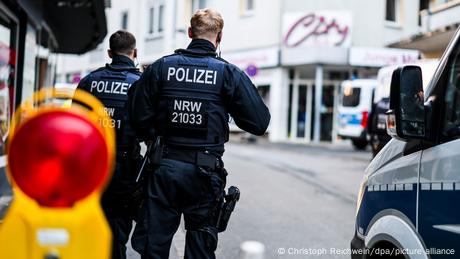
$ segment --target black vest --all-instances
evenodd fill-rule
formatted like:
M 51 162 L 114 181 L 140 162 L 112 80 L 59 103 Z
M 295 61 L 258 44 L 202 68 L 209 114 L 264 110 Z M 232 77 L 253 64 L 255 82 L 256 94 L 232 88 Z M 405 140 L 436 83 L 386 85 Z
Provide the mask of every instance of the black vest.
M 136 144 L 132 142 L 135 138 L 135 133 L 127 121 L 127 112 L 125 106 L 128 97 L 127 93 L 132 84 L 140 78 L 140 72 L 134 67 L 113 67 L 108 64 L 106 66 L 97 70 L 90 74 L 89 81 L 85 88 L 85 90 L 92 94 L 104 104 L 106 113 L 112 118 L 106 121 L 101 121 L 102 125 L 114 128 L 116 132 L 116 140 L 117 146 L 132 146 Z
M 159 135 L 163 136 L 167 144 L 176 146 L 189 147 L 209 147 L 220 146 L 228 141 L 228 113 L 224 105 L 221 94 L 224 82 L 224 74 L 225 63 L 217 58 L 207 55 L 190 54 L 182 53 L 165 57 L 163 66 L 161 72 L 161 80 L 156 109 L 158 113 L 155 121 L 155 125 Z

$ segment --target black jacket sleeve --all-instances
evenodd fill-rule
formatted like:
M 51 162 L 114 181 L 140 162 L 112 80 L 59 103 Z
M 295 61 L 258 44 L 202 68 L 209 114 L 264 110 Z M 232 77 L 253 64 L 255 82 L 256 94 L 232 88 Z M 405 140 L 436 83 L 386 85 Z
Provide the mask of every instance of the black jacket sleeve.
M 151 140 L 155 137 L 154 124 L 155 113 L 154 100 L 155 100 L 158 87 L 160 81 L 162 61 L 158 60 L 147 68 L 142 75 L 139 80 L 134 83 L 130 88 L 128 92 L 128 103 L 127 101 L 128 118 L 132 126 L 141 140 Z
M 90 75 L 88 75 L 83 78 L 82 78 L 78 84 L 76 89 L 79 90 L 83 90 L 87 92 L 90 92 Z M 80 102 L 75 99 L 72 98 L 72 105 L 77 104 L 81 106 L 86 106 L 85 104 Z
M 268 109 L 264 103 L 256 88 L 246 74 L 235 66 L 227 63 L 226 68 L 224 82 L 225 80 L 225 88 L 227 99 L 227 109 L 238 127 L 254 135 L 263 135 L 267 130 L 271 117 Z

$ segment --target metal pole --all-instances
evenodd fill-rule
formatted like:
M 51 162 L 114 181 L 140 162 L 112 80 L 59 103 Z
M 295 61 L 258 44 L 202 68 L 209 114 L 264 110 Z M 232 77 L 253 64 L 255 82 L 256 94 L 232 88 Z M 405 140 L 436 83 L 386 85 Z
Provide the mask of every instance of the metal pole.
M 320 124 L 321 120 L 320 116 L 321 116 L 322 101 L 323 79 L 323 66 L 318 64 L 316 67 L 315 84 L 315 106 L 314 135 L 314 142 L 319 144 L 320 140 L 320 133 L 321 126 Z
M 256 241 L 244 241 L 240 246 L 240 259 L 264 259 L 265 247 L 262 243 Z

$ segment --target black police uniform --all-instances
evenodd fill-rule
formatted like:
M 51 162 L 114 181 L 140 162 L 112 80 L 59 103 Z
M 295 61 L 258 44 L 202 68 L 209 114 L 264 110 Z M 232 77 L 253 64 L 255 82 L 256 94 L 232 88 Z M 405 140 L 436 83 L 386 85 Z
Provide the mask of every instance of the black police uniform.
M 206 40 L 194 39 L 186 49 L 176 50 L 175 54 L 159 59 L 148 68 L 130 91 L 128 105 L 130 121 L 142 139 L 153 139 L 161 135 L 165 144 L 161 162 L 147 178 L 147 200 L 144 220 L 137 225 L 132 240 L 133 248 L 145 258 L 163 259 L 168 258 L 171 241 L 180 223 L 180 215 L 184 214 L 186 234 L 185 259 L 199 259 L 214 258 L 217 244 L 217 229 L 215 223 L 215 217 L 218 201 L 222 197 L 226 175 L 221 158 L 224 152 L 224 143 L 228 141 L 229 130 L 228 125 L 230 113 L 239 127 L 253 134 L 260 135 L 264 134 L 269 124 L 270 114 L 257 90 L 245 73 L 236 67 L 217 57 L 214 45 Z
M 102 196 L 102 206 L 112 231 L 113 235 L 112 258 L 126 258 L 126 246 L 132 226 L 132 222 L 134 218 L 135 202 L 132 200 L 133 194 L 140 187 L 135 184 L 135 180 L 140 160 L 140 152 L 139 145 L 134 132 L 127 120 L 127 114 L 125 105 L 128 97 L 128 90 L 133 83 L 139 79 L 140 73 L 130 58 L 123 56 L 114 56 L 111 63 L 91 73 L 82 79 L 77 88 L 87 91 L 96 97 L 104 104 L 106 111 L 111 118 L 110 120 L 100 122 L 105 126 L 114 128 L 116 133 L 116 161 L 114 173 L 111 181 L 107 189 Z

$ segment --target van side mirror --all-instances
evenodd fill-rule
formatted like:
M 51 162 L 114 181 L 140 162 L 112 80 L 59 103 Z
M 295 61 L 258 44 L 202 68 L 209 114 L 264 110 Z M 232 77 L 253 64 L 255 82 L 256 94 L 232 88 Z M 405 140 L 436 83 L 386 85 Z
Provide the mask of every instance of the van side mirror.
M 390 109 L 387 113 L 387 133 L 392 137 L 403 140 L 420 139 L 425 137 L 425 116 L 424 99 L 422 75 L 421 67 L 415 66 L 405 66 L 395 70 L 392 75 L 390 98 Z

